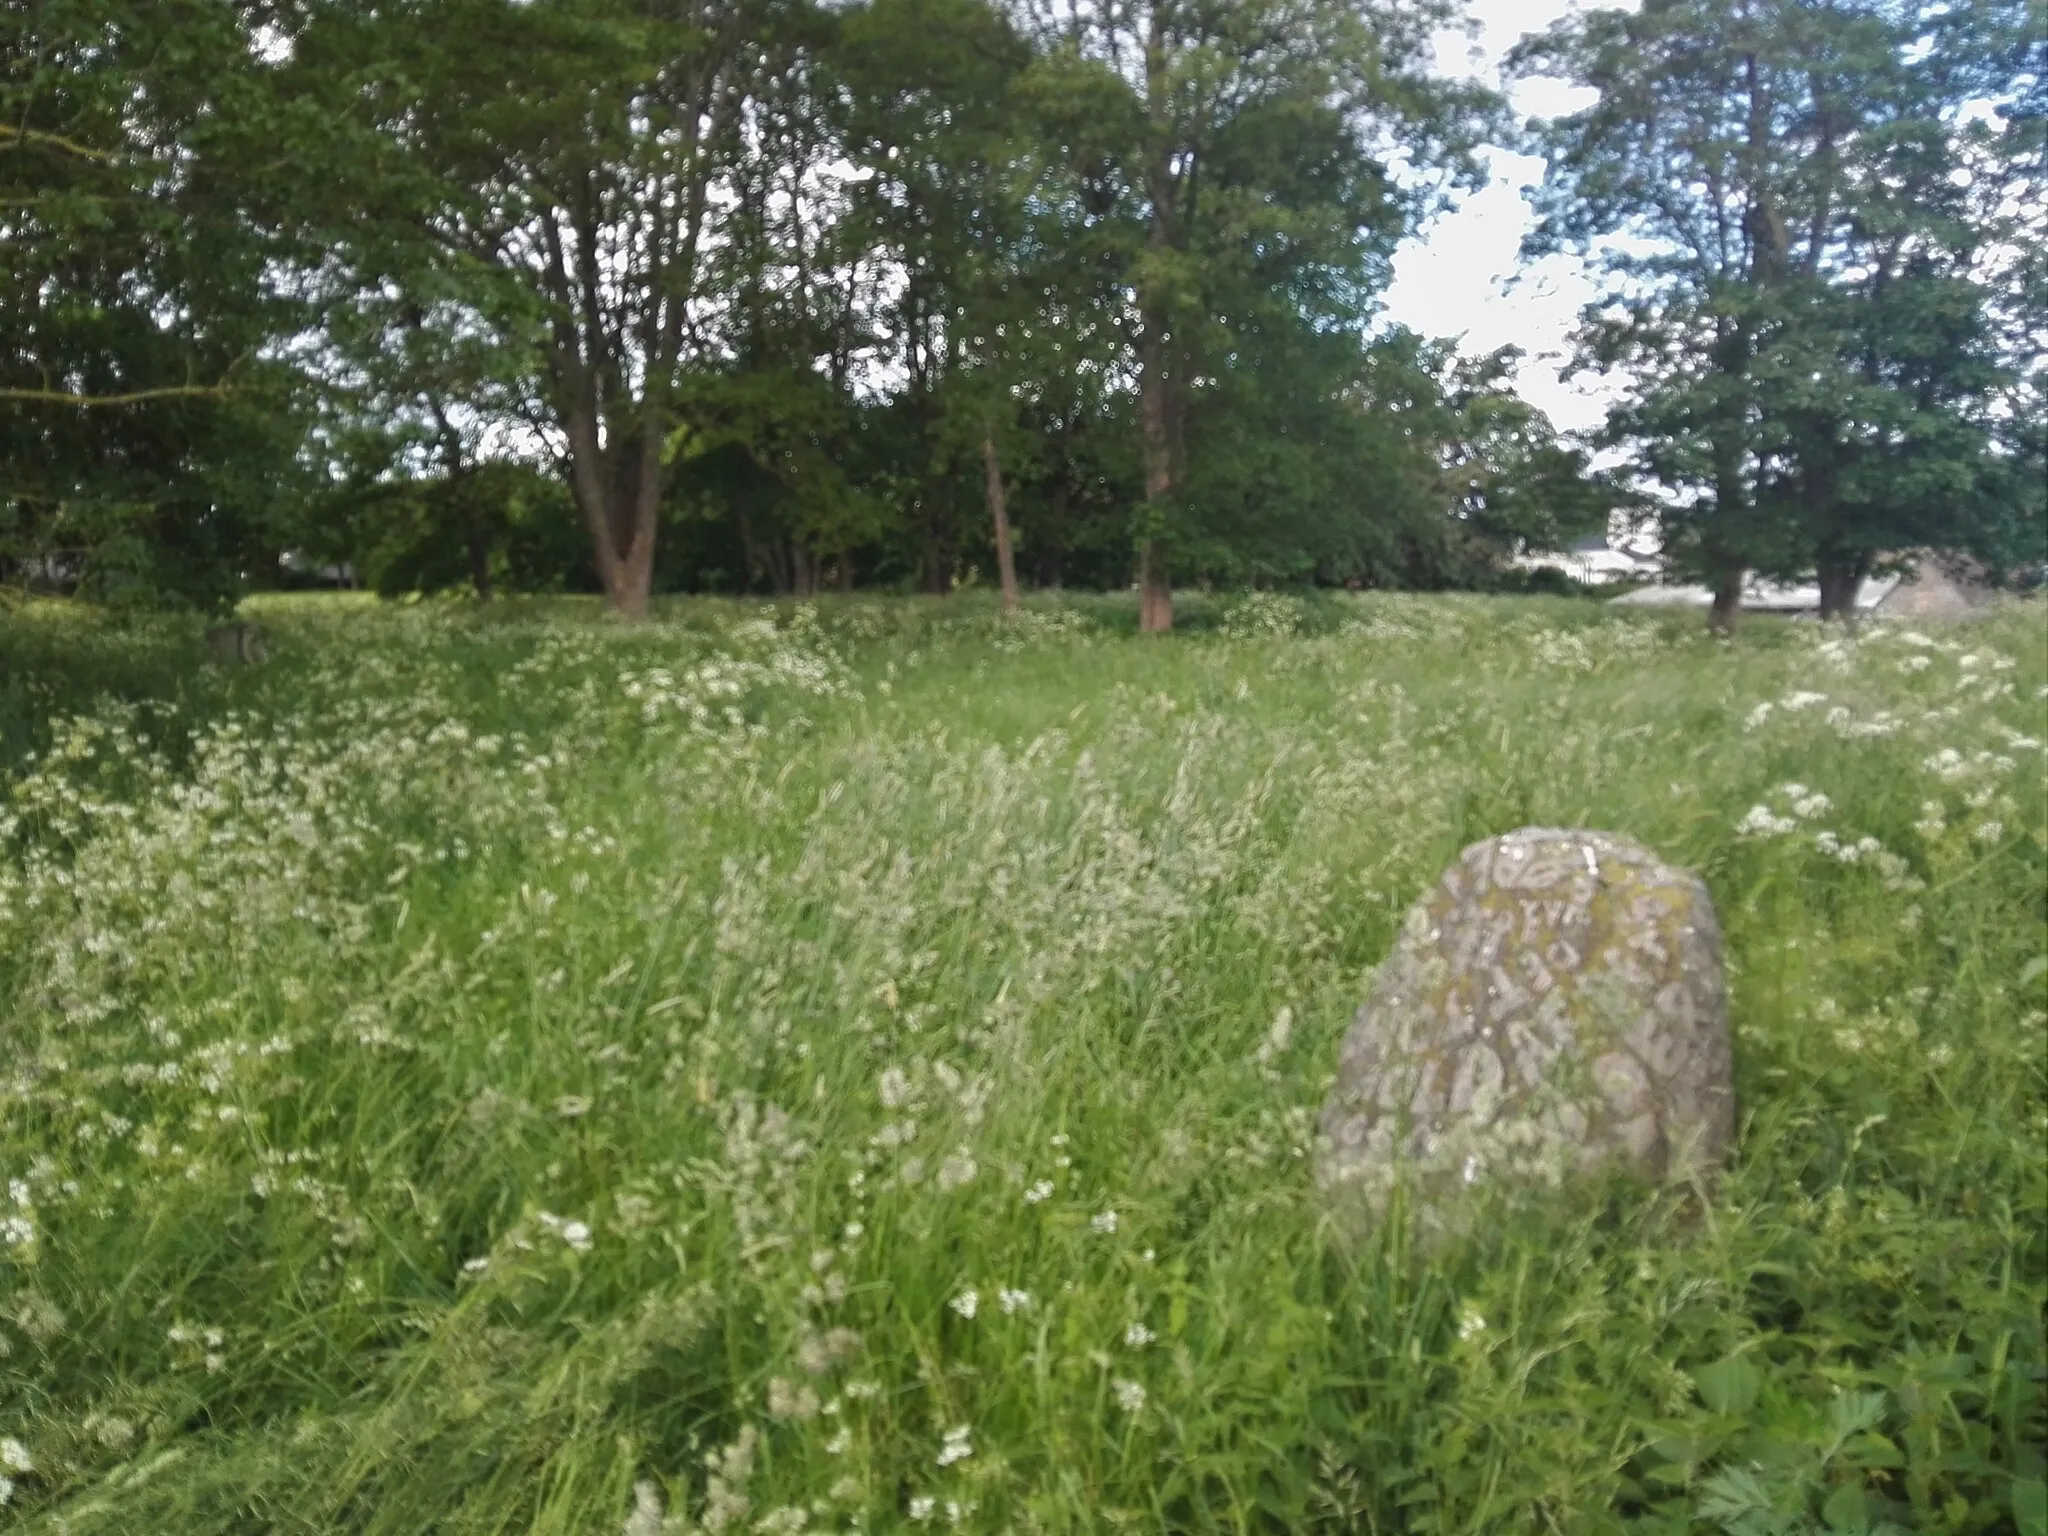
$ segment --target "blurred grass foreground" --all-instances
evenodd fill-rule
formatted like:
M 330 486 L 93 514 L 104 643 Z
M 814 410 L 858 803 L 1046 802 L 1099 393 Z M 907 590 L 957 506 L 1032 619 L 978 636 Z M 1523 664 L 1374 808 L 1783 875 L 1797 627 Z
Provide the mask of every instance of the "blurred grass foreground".
M 61 604 L 0 611 L 0 1523 L 36 1533 L 1433 1532 L 2031 1532 L 2048 1530 L 2042 1320 L 2048 1293 L 2048 936 L 2048 633 L 2039 601 L 1955 627 L 1754 625 L 1730 645 L 1683 619 L 1533 599 L 1258 596 L 1187 604 L 1183 634 L 1143 639 L 1117 599 L 1034 602 L 1011 622 L 968 598 L 781 606 L 692 600 L 625 627 L 572 604 L 271 603 L 268 666 L 208 664 L 196 620 L 106 620 Z M 1360 1250 L 1326 1232 L 1305 1156 L 1341 1034 L 1404 910 L 1466 843 L 1528 823 L 1619 830 L 1705 876 L 1727 934 L 1741 1118 L 1731 1170 L 1702 1219 L 1679 1229 L 1627 1186 L 1511 1212 L 1450 1252 L 1417 1254 L 1395 1221 Z

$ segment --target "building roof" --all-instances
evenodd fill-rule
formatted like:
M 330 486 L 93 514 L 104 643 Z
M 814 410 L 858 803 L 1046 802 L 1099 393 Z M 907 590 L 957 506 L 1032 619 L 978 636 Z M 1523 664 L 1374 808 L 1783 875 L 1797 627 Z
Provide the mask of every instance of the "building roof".
M 1818 584 L 1780 584 L 1753 580 L 1744 586 L 1742 604 L 1744 611 L 1787 613 L 1817 612 L 1821 604 Z M 1710 607 L 1714 596 L 1710 587 L 1688 584 L 1645 587 L 1610 600 L 1619 604 L 1653 607 Z M 1866 578 L 1859 590 L 1855 604 L 1861 612 L 1878 609 L 1901 582 L 1897 576 Z

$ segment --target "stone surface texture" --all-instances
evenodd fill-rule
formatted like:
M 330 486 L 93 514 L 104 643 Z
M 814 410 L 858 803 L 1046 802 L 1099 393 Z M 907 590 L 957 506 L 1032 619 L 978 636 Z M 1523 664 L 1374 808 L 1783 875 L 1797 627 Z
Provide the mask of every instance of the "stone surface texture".
M 1668 866 L 1638 842 L 1602 832 L 1527 828 L 1471 846 L 1414 909 L 1343 1042 L 1338 1077 L 1322 1112 L 1316 1178 L 1341 1216 L 1368 1216 L 1382 1210 L 1398 1180 L 1408 1183 L 1412 1208 L 1427 1226 L 1447 1226 L 1465 1191 L 1508 1184 L 1558 1184 L 1568 1175 L 1615 1163 L 1653 1180 L 1711 1178 L 1731 1143 L 1735 1109 L 1720 934 L 1708 893 L 1696 875 Z

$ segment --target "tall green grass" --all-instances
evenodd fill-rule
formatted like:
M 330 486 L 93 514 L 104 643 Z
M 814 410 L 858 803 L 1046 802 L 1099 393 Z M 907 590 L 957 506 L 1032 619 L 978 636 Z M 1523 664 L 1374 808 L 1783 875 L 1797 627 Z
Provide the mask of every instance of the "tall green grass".
M 682 604 L 630 629 L 571 604 L 271 607 L 272 664 L 232 676 L 203 664 L 196 632 L 121 630 L 46 611 L 4 615 L 0 860 L 0 1521 L 43 1532 L 1257 1531 L 1775 1533 L 2048 1529 L 2042 1319 L 2048 1295 L 2048 906 L 2048 652 L 2039 605 L 1924 633 L 1757 624 L 1730 646 L 1676 621 L 1561 601 L 1261 598 L 1192 603 L 1189 633 L 1141 640 L 1122 601 L 1036 604 L 1010 623 L 975 603 Z M 1720 907 L 1731 971 L 1742 1133 L 1712 1209 L 1682 1228 L 1625 1185 L 1515 1209 L 1454 1250 L 1416 1252 L 1397 1223 L 1347 1249 L 1320 1222 L 1307 1154 L 1339 1039 L 1406 907 L 1467 842 L 1528 823 L 1617 829 L 1702 872 Z

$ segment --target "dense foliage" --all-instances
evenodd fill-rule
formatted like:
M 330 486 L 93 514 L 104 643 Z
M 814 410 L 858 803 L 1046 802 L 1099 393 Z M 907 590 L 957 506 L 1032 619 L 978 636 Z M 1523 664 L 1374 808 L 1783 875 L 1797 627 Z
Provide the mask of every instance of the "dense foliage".
M 1884 554 L 1932 545 L 1970 551 L 1996 570 L 2048 554 L 2043 458 L 2042 253 L 2048 210 L 2041 197 L 2048 82 L 2042 77 L 2039 5 L 2013 0 L 1958 6 L 1914 0 L 1650 0 L 1637 12 L 1587 12 L 1524 44 L 1521 66 L 1594 88 L 1598 100 L 1540 135 L 1554 162 L 1534 249 L 1570 248 L 1598 257 L 1614 286 L 1589 315 L 1581 347 L 1588 362 L 1625 368 L 1633 393 L 1614 414 L 1609 434 L 1671 498 L 1663 519 L 1672 553 L 1720 589 L 1727 619 L 1745 570 L 1819 574 L 1823 614 L 1843 611 Z
M 1187 598 L 1180 644 L 1138 643 L 1131 599 L 1030 600 L 1009 622 L 983 599 L 662 607 L 641 627 L 593 624 L 594 605 L 269 606 L 269 668 L 195 669 L 196 624 L 93 625 L 55 604 L 0 620 L 0 703 L 103 696 L 97 707 L 0 713 L 9 780 L 0 820 L 0 1369 L 0 1497 L 21 1532 L 621 1532 L 1620 1532 L 1724 1536 L 2041 1531 L 2048 1240 L 2044 805 L 2048 656 L 2038 604 L 1946 633 L 1761 625 L 1731 649 L 1691 624 L 1520 599 L 1257 596 L 1225 605 Z M 1728 1175 L 1700 1221 L 1677 1227 L 1636 1189 L 1515 1212 L 1424 1263 L 1393 1225 L 1351 1252 L 1324 1232 L 1303 1153 L 1346 1024 L 1403 911 L 1462 844 L 1525 823 L 1614 827 L 1704 874 L 1728 940 L 1741 1130 Z
M 807 592 L 863 584 L 944 592 L 961 579 L 1140 588 L 1146 627 L 1171 624 L 1173 584 L 1482 585 L 1521 547 L 1601 530 L 1617 506 L 1654 505 L 1680 563 L 1730 589 L 1744 570 L 1820 574 L 1829 610 L 1885 555 L 1927 545 L 1969 550 L 1999 570 L 2042 555 L 2042 91 L 2021 0 L 1962 7 L 1902 0 L 1674 0 L 1578 16 L 1524 47 L 1522 64 L 1593 88 L 1595 103 L 1538 131 L 1555 169 L 1535 246 L 1592 254 L 1617 280 L 1584 335 L 1584 362 L 1619 369 L 1632 392 L 1608 439 L 1641 486 L 1613 484 L 1514 394 L 1511 359 L 1469 360 L 1379 322 L 1394 247 L 1477 173 L 1474 144 L 1508 134 L 1496 99 L 1428 67 L 1454 0 L 463 0 L 23 0 L 0 23 L 0 580 L 136 599 L 172 594 L 214 604 L 279 579 L 279 555 L 352 567 L 380 589 L 586 589 L 635 614 L 657 589 Z
M 283 255 L 275 227 L 264 222 L 262 188 L 284 172 L 274 132 L 283 113 L 250 55 L 243 16 L 213 0 L 30 0 L 0 13 L 0 576 L 48 575 L 106 599 L 149 599 L 166 591 L 220 598 L 275 564 L 280 545 L 295 534 L 285 515 L 303 497 L 305 422 L 296 394 L 303 381 L 270 348 L 306 318 L 275 289 L 269 264 Z

